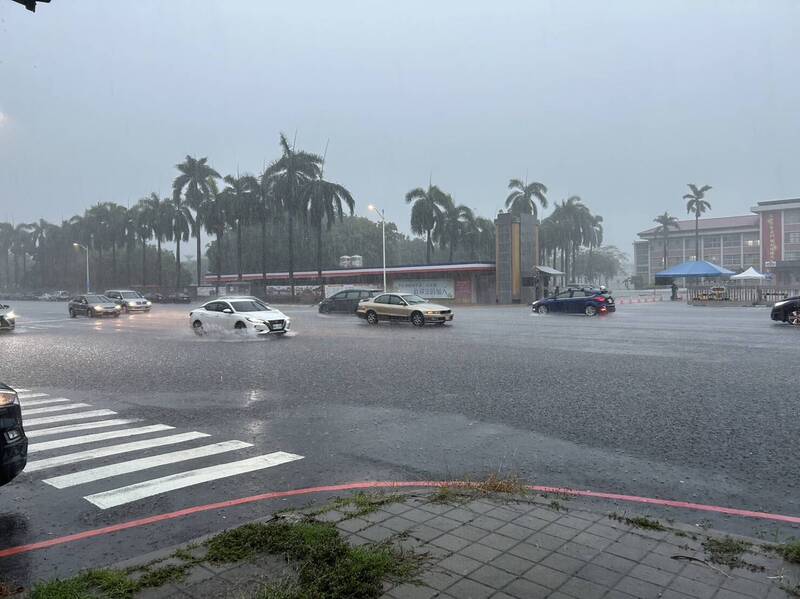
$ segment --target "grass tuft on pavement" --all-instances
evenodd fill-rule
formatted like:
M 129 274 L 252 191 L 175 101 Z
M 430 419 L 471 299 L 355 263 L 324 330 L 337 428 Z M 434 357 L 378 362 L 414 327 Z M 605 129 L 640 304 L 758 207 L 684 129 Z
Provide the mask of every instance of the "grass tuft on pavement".
M 711 562 L 728 566 L 731 568 L 746 566 L 740 556 L 750 549 L 751 543 L 744 541 L 735 539 L 728 537 L 722 539 L 710 538 L 703 542 L 703 546 Z
M 665 531 L 668 529 L 657 520 L 642 516 L 627 517 L 623 515 L 621 515 L 614 513 L 609 514 L 609 518 L 630 526 L 646 530 L 657 531 Z
M 787 561 L 793 563 L 800 563 L 800 540 L 799 540 L 780 545 L 777 549 L 778 553 Z

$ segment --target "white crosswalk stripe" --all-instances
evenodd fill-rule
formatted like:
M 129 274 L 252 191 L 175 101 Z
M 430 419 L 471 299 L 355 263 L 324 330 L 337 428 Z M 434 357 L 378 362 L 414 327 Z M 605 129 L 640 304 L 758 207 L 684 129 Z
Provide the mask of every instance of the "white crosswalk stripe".
M 123 429 L 74 437 L 69 438 L 37 443 L 29 445 L 28 450 L 29 454 L 77 445 L 93 443 L 111 439 L 142 435 L 157 432 L 175 429 L 171 426 L 158 424 L 143 427 Z
M 35 415 L 47 413 L 66 411 L 81 408 L 90 407 L 90 404 L 82 403 L 73 403 L 75 404 L 41 407 L 43 408 L 26 409 L 23 404 L 22 410 L 23 417 L 30 415 Z
M 38 429 L 31 431 L 26 431 L 26 436 L 30 439 L 46 436 L 90 430 L 99 428 L 103 428 L 140 422 L 142 420 L 136 419 L 111 419 L 85 423 L 60 426 L 42 429 Z
M 189 432 L 158 438 L 133 442 L 63 455 L 40 460 L 29 461 L 25 469 L 27 473 L 33 472 L 53 467 L 76 463 L 100 458 L 173 444 L 180 443 L 210 436 L 209 434 L 197 432 Z
M 85 499 L 102 510 L 187 488 L 261 470 L 304 459 L 301 455 L 280 451 L 252 457 L 241 456 L 233 461 L 221 462 L 227 454 L 252 448 L 254 444 L 238 440 L 226 440 L 149 455 L 153 449 L 189 443 L 210 437 L 208 433 L 196 431 L 177 433 L 174 426 L 163 424 L 146 424 L 131 426 L 143 419 L 114 417 L 116 412 L 109 409 L 92 409 L 92 405 L 28 390 L 18 390 L 21 394 L 23 421 L 29 441 L 28 452 L 34 458 L 47 451 L 40 459 L 29 459 L 24 472 L 35 476 L 37 472 L 49 471 L 41 481 L 58 491 L 95 482 Z M 118 443 L 114 440 L 143 435 L 157 436 Z M 190 461 L 200 462 L 201 467 L 185 470 L 181 466 Z M 94 447 L 77 451 L 66 449 L 82 445 Z M 148 480 L 146 471 L 162 469 Z M 113 479 L 125 476 L 123 481 Z M 173 473 L 164 467 L 172 467 Z
M 73 401 L 67 398 L 50 398 L 46 399 L 29 401 L 26 400 L 22 401 L 23 409 L 26 407 L 44 405 L 58 403 L 63 403 Z
M 218 443 L 159 455 L 89 469 L 44 480 L 45 483 L 60 489 L 74 486 L 98 480 L 180 462 L 250 447 L 252 444 L 240 441 L 227 441 Z
M 83 498 L 104 510 L 155 495 L 199 484 L 272 467 L 295 460 L 303 459 L 303 456 L 282 452 L 268 454 L 234 462 L 197 469 L 150 480 L 87 496 Z
M 59 422 L 63 422 L 73 420 L 79 420 L 93 418 L 103 416 L 115 415 L 117 413 L 108 409 L 90 410 L 89 411 L 37 418 L 30 419 L 26 418 L 22 421 L 26 431 L 30 427 Z

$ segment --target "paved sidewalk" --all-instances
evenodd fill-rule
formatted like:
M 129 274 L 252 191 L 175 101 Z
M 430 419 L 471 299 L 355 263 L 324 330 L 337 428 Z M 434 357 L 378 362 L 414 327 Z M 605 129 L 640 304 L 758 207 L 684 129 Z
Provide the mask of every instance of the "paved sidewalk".
M 433 597 L 456 599 L 536 599 L 540 598 L 563 599 L 774 599 L 800 596 L 800 565 L 787 563 L 761 541 L 729 537 L 693 526 L 662 522 L 627 514 L 612 514 L 591 500 L 534 496 L 511 499 L 507 496 L 447 493 L 403 494 L 367 513 L 353 504 L 341 504 L 327 511 L 317 508 L 299 511 L 335 525 L 353 546 L 389 542 L 403 549 L 428 555 L 416 584 L 384 585 L 384 599 L 425 599 Z M 263 556 L 242 563 L 214 565 L 207 562 L 194 566 L 184 581 L 146 590 L 136 596 L 143 599 L 182 598 L 257 597 L 265 584 L 294 576 L 293 565 L 278 556 Z M 172 556 L 174 549 L 138 559 L 139 564 Z M 119 565 L 122 570 L 137 562 Z

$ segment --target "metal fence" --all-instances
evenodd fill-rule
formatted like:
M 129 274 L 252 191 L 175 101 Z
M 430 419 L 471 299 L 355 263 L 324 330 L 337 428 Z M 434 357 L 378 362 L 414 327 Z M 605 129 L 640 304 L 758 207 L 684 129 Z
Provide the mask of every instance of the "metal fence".
M 721 286 L 688 286 L 686 295 L 688 303 L 700 303 L 705 304 L 720 303 L 726 303 L 738 305 L 769 305 L 786 298 L 800 295 L 800 288 L 795 288 L 756 286 L 719 285 Z

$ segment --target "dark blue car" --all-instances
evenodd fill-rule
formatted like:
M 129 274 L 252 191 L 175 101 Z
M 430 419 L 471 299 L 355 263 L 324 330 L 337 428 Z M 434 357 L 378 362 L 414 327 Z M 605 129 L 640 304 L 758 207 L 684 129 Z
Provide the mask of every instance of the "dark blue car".
M 584 288 L 570 288 L 560 292 L 556 295 L 540 299 L 531 304 L 532 310 L 540 314 L 555 313 L 567 313 L 584 314 L 588 316 L 593 316 L 597 314 L 604 314 L 615 311 L 614 299 L 607 290 L 588 287 Z

